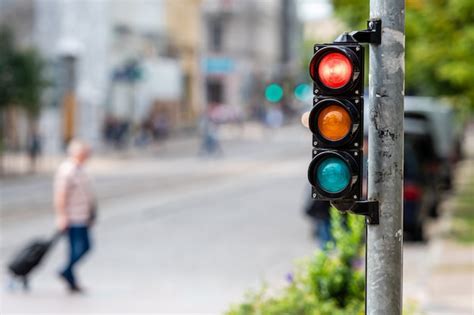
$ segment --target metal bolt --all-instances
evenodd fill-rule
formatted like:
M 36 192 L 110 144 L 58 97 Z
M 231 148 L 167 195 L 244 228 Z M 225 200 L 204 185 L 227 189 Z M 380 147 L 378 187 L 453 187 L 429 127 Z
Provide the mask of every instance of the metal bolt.
M 315 150 L 312 152 L 315 154 L 317 154 L 317 151 Z
M 369 29 L 373 29 L 374 28 L 374 24 L 373 21 L 370 21 L 368 25 L 369 27 Z
M 355 145 L 353 146 L 358 147 L 359 144 L 357 142 L 353 144 Z
M 315 47 L 315 50 L 319 50 L 319 47 Z
M 316 196 L 316 193 L 313 193 L 312 197 L 313 195 L 313 198 L 316 198 L 317 194 Z
M 360 49 L 360 47 L 356 47 L 356 51 L 359 51 Z
M 319 90 L 317 89 L 316 88 L 314 92 L 316 93 L 319 93 Z
M 358 152 L 354 152 L 354 155 L 357 156 L 358 156 Z
M 359 90 L 357 90 L 356 89 L 355 94 L 359 94 Z
M 357 195 L 354 195 L 353 198 L 356 199 L 357 199 Z
M 356 98 L 355 103 L 358 104 L 359 102 L 358 98 L 357 100 Z
M 315 146 L 319 143 L 316 141 L 312 144 Z

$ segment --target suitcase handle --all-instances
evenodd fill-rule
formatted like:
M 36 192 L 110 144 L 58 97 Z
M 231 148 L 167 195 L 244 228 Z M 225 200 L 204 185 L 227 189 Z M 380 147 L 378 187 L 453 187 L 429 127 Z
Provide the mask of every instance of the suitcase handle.
M 49 242 L 49 246 L 51 246 L 55 244 L 62 236 L 64 233 L 64 231 L 58 230 L 56 231 L 55 231 Z

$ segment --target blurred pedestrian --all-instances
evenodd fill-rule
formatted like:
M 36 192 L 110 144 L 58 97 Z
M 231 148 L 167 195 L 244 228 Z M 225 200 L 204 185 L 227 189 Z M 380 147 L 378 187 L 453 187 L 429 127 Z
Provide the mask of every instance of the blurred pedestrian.
M 210 120 L 205 123 L 201 148 L 201 153 L 204 153 L 210 155 L 218 153 L 222 153 L 222 149 L 220 145 L 218 136 L 217 125 L 212 121 Z
M 319 241 L 321 249 L 326 249 L 329 242 L 333 240 L 331 229 L 330 206 L 329 201 L 315 200 L 310 197 L 307 202 L 304 209 L 306 215 L 311 219 L 313 226 L 313 236 Z
M 60 273 L 60 277 L 66 282 L 68 289 L 72 292 L 80 292 L 82 291 L 77 281 L 74 271 L 76 265 L 90 249 L 89 229 L 95 220 L 96 208 L 95 200 L 90 181 L 84 169 L 84 165 L 91 153 L 90 147 L 85 143 L 79 140 L 72 140 L 67 149 L 68 157 L 59 167 L 55 176 L 54 191 L 54 199 L 58 228 L 67 235 L 69 243 L 69 255 L 67 264 Z
M 168 114 L 164 111 L 162 111 L 156 115 L 153 119 L 153 123 L 152 127 L 153 129 L 154 139 L 157 141 L 165 141 L 169 134 L 170 124 Z
M 30 172 L 33 173 L 36 171 L 37 167 L 37 163 L 38 159 L 42 152 L 41 137 L 36 127 L 34 127 L 30 135 L 28 143 L 28 155 L 30 163 Z
M 103 125 L 102 131 L 103 139 L 108 145 L 112 145 L 114 141 L 114 136 L 116 125 L 117 124 L 116 120 L 112 115 L 108 114 L 106 114 L 106 116 L 104 120 Z
M 148 117 L 144 119 L 140 125 L 139 129 L 138 136 L 135 141 L 136 145 L 143 147 L 147 146 L 151 141 L 153 137 L 153 125 L 152 121 L 150 117 Z
M 217 106 L 210 105 L 206 113 L 201 122 L 202 136 L 202 141 L 200 150 L 198 154 L 205 154 L 209 155 L 216 154 L 222 154 L 223 152 L 222 148 L 220 144 L 218 129 L 218 125 L 213 117 L 215 117 L 214 113 Z
M 265 119 L 266 125 L 270 128 L 275 129 L 279 128 L 283 125 L 284 119 L 283 111 L 282 110 L 280 106 L 274 106 L 270 107 L 267 111 Z
M 314 226 L 314 230 L 313 235 L 319 239 L 322 249 L 327 248 L 328 243 L 333 240 L 331 229 L 331 225 L 330 208 L 331 206 L 329 201 L 314 200 L 310 197 L 305 206 L 305 213 L 312 219 Z M 301 117 L 301 121 L 304 126 L 308 128 L 308 124 L 309 112 L 305 112 Z M 308 197 L 310 194 L 308 191 Z

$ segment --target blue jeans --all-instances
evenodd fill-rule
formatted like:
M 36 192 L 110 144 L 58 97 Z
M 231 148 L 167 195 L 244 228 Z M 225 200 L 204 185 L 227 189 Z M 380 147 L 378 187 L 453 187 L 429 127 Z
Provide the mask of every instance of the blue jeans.
M 62 274 L 68 281 L 71 286 L 76 286 L 76 279 L 74 273 L 74 267 L 84 256 L 90 249 L 90 243 L 88 230 L 88 226 L 71 226 L 66 230 L 69 240 L 69 261 L 62 273 Z
M 329 218 L 325 219 L 316 219 L 316 222 L 317 236 L 320 242 L 320 245 L 322 249 L 326 249 L 328 242 L 332 241 L 333 239 L 331 231 L 331 223 Z

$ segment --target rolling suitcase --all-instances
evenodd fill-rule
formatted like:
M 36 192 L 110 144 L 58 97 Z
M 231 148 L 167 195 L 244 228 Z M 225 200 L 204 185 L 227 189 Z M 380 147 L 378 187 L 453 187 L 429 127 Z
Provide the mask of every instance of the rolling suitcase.
M 42 260 L 49 250 L 60 237 L 62 234 L 62 232 L 56 232 L 51 239 L 43 240 L 45 239 L 38 239 L 34 240 L 29 243 L 21 250 L 16 254 L 12 260 L 8 265 L 9 272 L 16 278 L 20 278 L 22 280 L 25 291 L 28 289 L 28 276 L 32 270 L 40 264 Z

